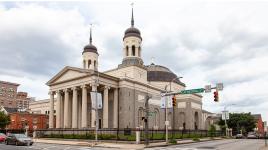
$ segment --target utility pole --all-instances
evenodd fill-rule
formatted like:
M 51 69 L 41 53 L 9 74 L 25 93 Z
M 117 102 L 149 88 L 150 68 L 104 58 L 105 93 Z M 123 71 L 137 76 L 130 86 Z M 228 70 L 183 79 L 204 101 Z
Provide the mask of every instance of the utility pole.
M 146 94 L 145 105 L 145 121 L 144 119 L 145 123 L 145 145 L 148 146 L 149 144 L 149 136 L 148 138 L 149 132 L 148 131 L 149 127 L 148 123 L 149 113 L 149 101 L 150 97 L 147 95 Z
M 165 102 L 165 121 L 166 135 L 166 142 L 168 145 L 168 123 L 167 119 L 168 117 L 167 112 L 168 98 L 166 95 L 164 100 Z M 165 89 L 166 93 L 165 94 L 169 93 L 167 91 L 167 86 L 166 84 Z

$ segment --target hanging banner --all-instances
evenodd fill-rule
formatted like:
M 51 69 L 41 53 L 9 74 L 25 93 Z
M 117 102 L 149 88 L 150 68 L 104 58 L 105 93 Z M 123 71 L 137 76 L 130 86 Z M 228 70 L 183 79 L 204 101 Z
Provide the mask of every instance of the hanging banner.
M 101 93 L 94 92 L 90 92 L 91 98 L 92 108 L 95 109 L 96 109 L 96 105 L 97 107 L 97 109 L 102 109 L 102 97 Z

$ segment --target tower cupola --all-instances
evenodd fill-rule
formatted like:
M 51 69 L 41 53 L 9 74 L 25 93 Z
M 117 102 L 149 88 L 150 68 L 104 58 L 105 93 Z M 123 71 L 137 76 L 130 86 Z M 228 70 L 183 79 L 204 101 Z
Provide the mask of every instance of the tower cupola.
M 131 26 L 127 29 L 125 31 L 123 39 L 123 47 L 124 55 L 122 64 L 123 66 L 134 65 L 138 65 L 143 66 L 143 61 L 141 58 L 141 47 L 142 39 L 140 30 L 134 26 L 134 18 L 133 5 L 132 3 L 131 20 Z
M 92 28 L 90 28 L 90 33 L 89 44 L 84 47 L 84 51 L 82 52 L 83 58 L 83 68 L 86 69 L 96 70 L 97 72 L 98 68 L 98 55 L 100 54 L 98 54 L 96 46 L 95 47 L 92 43 Z

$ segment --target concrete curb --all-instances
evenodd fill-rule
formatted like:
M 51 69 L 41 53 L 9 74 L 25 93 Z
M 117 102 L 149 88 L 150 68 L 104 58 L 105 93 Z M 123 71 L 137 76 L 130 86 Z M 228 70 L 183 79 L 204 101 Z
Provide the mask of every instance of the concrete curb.
M 144 148 L 148 148 L 161 147 L 165 147 L 173 145 L 180 145 L 187 144 L 196 143 L 205 142 L 217 140 L 223 140 L 221 139 L 210 139 L 206 140 L 194 141 L 188 141 L 183 143 L 171 144 L 156 145 L 151 145 L 150 147 L 150 145 Z
M 152 145 L 147 146 L 140 144 L 141 145 L 133 144 L 129 144 L 124 146 L 120 146 L 120 144 L 124 145 L 125 143 L 109 143 L 111 144 L 110 146 L 107 142 L 102 142 L 96 143 L 93 141 L 83 141 L 79 142 L 77 139 L 77 141 L 67 140 L 43 139 L 39 139 L 42 141 L 33 141 L 36 143 L 42 143 L 55 144 L 68 145 L 85 146 L 91 147 L 108 148 L 126 149 L 131 145 L 134 149 L 141 149 L 148 148 L 161 147 L 165 147 L 173 145 L 179 145 L 195 143 L 211 141 L 216 140 L 223 140 L 221 139 L 209 139 L 197 141 L 185 141 L 181 140 L 181 143 L 173 144 L 162 144 L 152 143 Z M 263 150 L 267 150 L 265 149 L 260 149 Z M 113 146 L 111 146 L 113 144 L 115 145 Z M 104 144 L 106 143 L 107 145 Z

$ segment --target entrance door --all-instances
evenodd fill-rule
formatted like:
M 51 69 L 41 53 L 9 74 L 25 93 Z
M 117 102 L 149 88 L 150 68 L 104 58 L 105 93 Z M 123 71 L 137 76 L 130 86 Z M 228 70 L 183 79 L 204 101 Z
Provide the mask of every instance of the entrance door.
M 101 119 L 99 119 L 99 129 L 103 128 L 102 127 L 101 125 L 102 125 Z

